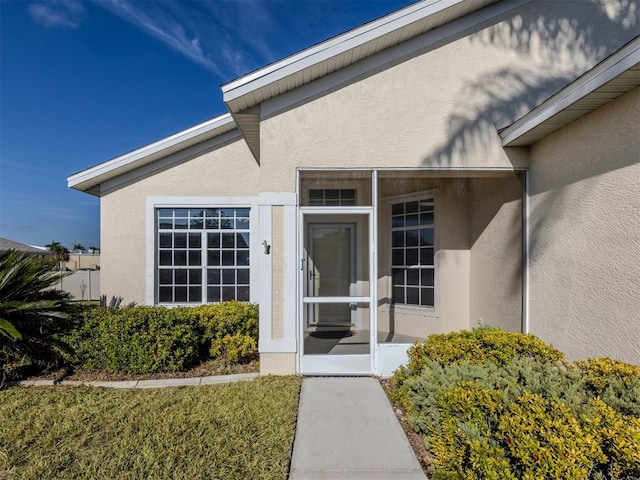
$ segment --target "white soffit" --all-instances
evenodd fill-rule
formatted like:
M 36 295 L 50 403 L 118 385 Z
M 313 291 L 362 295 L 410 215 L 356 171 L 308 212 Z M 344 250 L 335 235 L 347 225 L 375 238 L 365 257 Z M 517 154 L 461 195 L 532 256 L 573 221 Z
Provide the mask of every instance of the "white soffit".
M 99 195 L 98 189 L 100 184 L 172 154 L 236 129 L 236 125 L 230 114 L 225 114 L 195 126 L 125 154 L 76 173 L 67 177 L 68 187 L 94 194 Z
M 237 113 L 346 67 L 374 54 L 431 30 L 493 3 L 498 0 L 425 0 L 385 16 L 239 78 L 222 86 L 223 98 L 232 114 Z
M 636 38 L 541 104 L 514 123 L 500 132 L 503 146 L 528 146 L 545 137 L 630 91 L 640 85 L 640 36 Z

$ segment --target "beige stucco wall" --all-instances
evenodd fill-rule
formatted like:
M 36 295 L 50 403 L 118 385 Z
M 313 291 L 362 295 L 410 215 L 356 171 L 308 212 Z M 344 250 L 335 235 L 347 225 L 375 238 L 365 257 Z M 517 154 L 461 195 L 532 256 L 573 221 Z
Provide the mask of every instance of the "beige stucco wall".
M 480 167 L 485 168 L 526 166 L 526 162 L 510 158 L 501 145 L 495 128 L 507 125 L 629 40 L 638 29 L 622 25 L 635 21 L 635 14 L 624 8 L 608 9 L 601 2 L 575 1 L 536 1 L 496 25 L 492 25 L 438 47 L 432 47 L 425 53 L 339 88 L 335 91 L 273 116 L 268 113 L 294 94 L 286 94 L 264 103 L 261 127 L 261 185 L 265 191 L 295 192 L 295 168 L 400 167 Z
M 636 89 L 588 115 L 534 145 L 531 150 L 530 327 L 532 332 L 553 343 L 571 358 L 591 356 L 608 356 L 640 364 L 640 89 Z
M 101 292 L 109 297 L 113 295 L 124 297 L 125 302 L 135 301 L 139 304 L 145 304 L 146 279 L 145 281 L 147 244 L 146 223 L 146 196 L 201 196 L 252 196 L 258 194 L 258 166 L 243 140 L 239 140 L 185 162 L 112 190 L 101 197 Z
M 469 180 L 469 212 L 470 270 L 469 282 L 470 288 L 469 312 L 470 328 L 483 324 L 514 331 L 522 331 L 522 299 L 523 277 L 522 224 L 523 220 L 522 201 L 524 189 L 524 175 L 513 173 L 501 178 L 478 178 Z

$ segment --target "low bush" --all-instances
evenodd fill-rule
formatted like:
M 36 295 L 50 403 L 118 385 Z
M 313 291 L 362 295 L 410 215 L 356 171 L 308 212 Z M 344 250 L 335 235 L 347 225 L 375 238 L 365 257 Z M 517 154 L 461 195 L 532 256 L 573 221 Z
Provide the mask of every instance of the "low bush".
M 515 479 L 562 478 L 604 480 L 640 478 L 640 389 L 640 367 L 608 359 L 591 359 L 571 365 L 564 361 L 562 354 L 532 335 L 509 334 L 491 329 L 434 336 L 411 348 L 409 366 L 399 369 L 394 376 L 390 396 L 406 409 L 408 424 L 422 436 L 434 460 L 433 479 Z
M 112 372 L 143 373 L 184 370 L 198 362 L 201 356 L 200 351 L 202 332 L 196 315 L 187 308 L 167 309 L 163 307 L 135 307 L 118 309 L 100 308 L 92 308 L 83 313 L 79 328 L 67 338 L 76 354 L 72 361 L 87 369 L 104 369 Z
M 233 301 L 216 304 L 204 305 L 193 309 L 198 317 L 201 325 L 204 329 L 203 339 L 208 345 L 209 354 L 213 358 L 222 357 L 226 364 L 235 363 L 247 357 L 256 351 L 258 338 L 258 325 L 259 313 L 257 305 L 253 304 Z
M 67 356 L 68 362 L 85 369 L 102 369 L 113 372 L 132 373 L 144 373 L 181 371 L 206 360 L 222 358 L 227 366 L 244 360 L 256 351 L 258 330 L 258 307 L 252 304 L 237 302 L 224 302 L 217 304 L 169 309 L 162 307 L 88 308 L 76 320 L 77 325 L 73 331 L 65 335 L 63 340 L 71 345 L 73 353 Z
M 579 371 L 583 378 L 586 386 L 593 396 L 598 396 L 607 404 L 622 414 L 640 417 L 640 367 L 608 358 L 589 358 L 588 360 L 575 362 L 575 368 Z

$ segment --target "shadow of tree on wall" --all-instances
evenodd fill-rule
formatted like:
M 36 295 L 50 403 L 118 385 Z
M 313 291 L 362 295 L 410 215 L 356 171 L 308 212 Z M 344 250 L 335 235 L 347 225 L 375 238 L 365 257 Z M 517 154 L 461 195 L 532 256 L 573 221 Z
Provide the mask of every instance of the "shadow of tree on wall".
M 520 8 L 508 18 L 470 35 L 469 42 L 490 46 L 509 55 L 518 52 L 518 60 L 510 67 L 501 66 L 485 72 L 476 80 L 463 87 L 456 97 L 455 108 L 448 121 L 448 140 L 424 158 L 424 165 L 432 167 L 463 166 L 469 158 L 495 153 L 490 150 L 499 144 L 498 131 L 508 126 L 609 55 L 619 49 L 640 33 L 638 28 L 639 0 L 584 0 L 579 2 L 543 1 L 533 2 Z

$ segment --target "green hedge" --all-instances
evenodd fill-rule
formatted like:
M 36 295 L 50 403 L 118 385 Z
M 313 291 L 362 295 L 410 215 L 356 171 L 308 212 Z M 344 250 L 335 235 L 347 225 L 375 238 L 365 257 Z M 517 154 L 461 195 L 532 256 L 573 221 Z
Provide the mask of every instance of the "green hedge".
M 422 436 L 434 460 L 433 479 L 553 479 L 560 478 L 583 479 L 627 479 L 640 477 L 640 367 L 608 359 L 596 359 L 568 364 L 560 353 L 533 336 L 483 329 L 475 331 L 433 336 L 410 350 L 409 366 L 399 369 L 392 380 L 391 397 L 405 408 L 410 426 Z
M 258 310 L 256 305 L 237 302 L 222 302 L 224 303 L 195 307 L 180 307 L 174 308 L 137 306 L 129 308 L 89 308 L 80 315 L 76 329 L 65 337 L 74 352 L 69 359 L 72 364 L 87 369 L 103 369 L 113 372 L 142 373 L 182 371 L 211 358 L 221 358 L 228 364 L 241 361 L 254 352 L 257 344 Z

